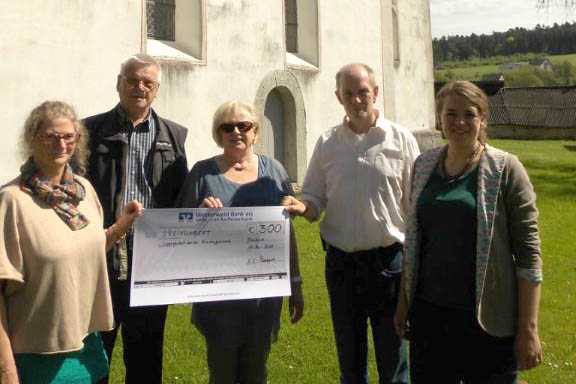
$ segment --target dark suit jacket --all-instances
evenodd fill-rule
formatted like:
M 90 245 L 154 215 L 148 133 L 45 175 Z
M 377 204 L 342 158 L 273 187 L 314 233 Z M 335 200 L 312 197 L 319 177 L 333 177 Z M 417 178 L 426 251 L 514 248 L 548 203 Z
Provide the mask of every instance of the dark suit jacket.
M 90 150 L 89 163 L 86 176 L 91 182 L 96 190 L 104 211 L 104 218 L 105 228 L 115 223 L 119 195 L 122 188 L 122 174 L 124 146 L 128 144 L 126 135 L 121 132 L 121 118 L 117 107 L 105 113 L 89 117 L 83 121 L 88 130 L 90 138 L 89 144 Z M 188 172 L 187 163 L 184 145 L 187 133 L 186 128 L 169 120 L 160 117 L 152 110 L 152 115 L 156 122 L 157 132 L 153 147 L 151 188 L 153 197 L 154 208 L 165 208 L 173 206 Z M 113 275 L 118 271 L 117 249 L 113 248 L 108 255 L 109 270 Z

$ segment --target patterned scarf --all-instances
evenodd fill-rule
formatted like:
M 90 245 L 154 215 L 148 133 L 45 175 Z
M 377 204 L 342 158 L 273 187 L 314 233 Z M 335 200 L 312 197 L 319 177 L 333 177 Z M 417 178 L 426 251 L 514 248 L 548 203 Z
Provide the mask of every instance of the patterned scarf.
M 60 184 L 56 185 L 51 185 L 43 175 L 31 158 L 20 168 L 21 174 L 20 188 L 24 191 L 36 196 L 49 205 L 64 222 L 73 230 L 79 230 L 88 225 L 89 221 L 77 208 L 79 202 L 83 200 L 85 196 L 85 189 L 79 182 L 75 180 L 71 167 L 67 164 Z

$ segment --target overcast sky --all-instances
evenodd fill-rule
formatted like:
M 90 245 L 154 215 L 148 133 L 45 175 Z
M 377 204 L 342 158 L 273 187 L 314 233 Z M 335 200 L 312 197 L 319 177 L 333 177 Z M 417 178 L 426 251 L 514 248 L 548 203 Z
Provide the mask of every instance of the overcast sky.
M 555 22 L 560 23 L 576 21 L 576 10 L 567 10 L 561 6 L 552 6 L 547 9 L 537 9 L 535 0 L 431 0 L 432 36 L 437 37 L 454 35 L 489 34 L 494 31 L 502 32 L 515 27 L 533 28 L 536 24 L 545 25 L 551 25 Z

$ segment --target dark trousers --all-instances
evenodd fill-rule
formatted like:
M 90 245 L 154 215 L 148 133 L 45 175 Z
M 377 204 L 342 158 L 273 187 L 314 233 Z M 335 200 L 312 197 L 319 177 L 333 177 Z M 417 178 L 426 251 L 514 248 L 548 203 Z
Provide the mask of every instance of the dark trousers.
M 267 343 L 249 343 L 238 346 L 234 345 L 219 345 L 208 340 L 206 341 L 207 351 L 207 358 L 209 370 L 209 384 L 267 384 L 267 361 L 270 350 L 270 341 Z
M 115 327 L 112 331 L 100 333 L 101 335 L 108 358 L 111 364 L 112 354 L 119 327 L 121 326 L 121 330 L 123 345 L 123 357 L 126 370 L 125 384 L 145 383 L 150 384 L 162 383 L 162 369 L 164 328 L 167 310 L 167 306 L 129 307 L 129 281 L 116 281 L 111 281 L 111 291 L 114 310 Z
M 454 384 L 516 384 L 516 362 L 513 337 L 494 337 L 482 330 L 478 323 L 472 310 L 443 308 L 417 299 L 413 305 L 410 317 L 410 356 L 411 376 L 413 384 L 433 384 L 437 383 Z
M 399 243 L 389 247 L 351 253 L 347 253 L 329 245 L 326 246 L 326 280 L 330 299 L 331 311 L 340 368 L 341 384 L 368 384 L 367 365 L 367 333 L 368 319 L 371 326 L 380 384 L 408 383 L 407 345 L 396 335 L 393 324 L 393 317 L 396 305 L 401 268 L 402 248 Z

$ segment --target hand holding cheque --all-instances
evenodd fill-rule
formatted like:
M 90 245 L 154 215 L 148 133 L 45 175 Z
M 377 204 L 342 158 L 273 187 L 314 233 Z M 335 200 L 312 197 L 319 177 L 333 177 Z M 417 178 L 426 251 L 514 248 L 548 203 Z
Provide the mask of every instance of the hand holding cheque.
M 131 306 L 137 306 L 282 296 L 290 295 L 289 257 L 290 221 L 283 207 L 263 207 L 223 208 L 216 210 L 203 208 L 157 209 L 146 209 L 135 224 L 134 247 L 131 284 Z M 213 207 L 218 202 L 212 201 Z

